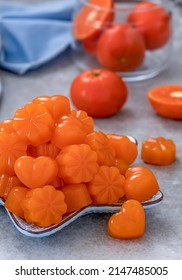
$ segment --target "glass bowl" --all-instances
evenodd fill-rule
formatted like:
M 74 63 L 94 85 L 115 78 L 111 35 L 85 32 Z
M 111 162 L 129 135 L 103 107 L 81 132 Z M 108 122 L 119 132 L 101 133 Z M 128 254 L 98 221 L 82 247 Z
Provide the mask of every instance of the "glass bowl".
M 116 72 L 126 81 L 139 81 L 148 79 L 156 76 L 169 66 L 172 49 L 172 19 L 171 6 L 169 2 L 161 0 L 143 1 L 122 0 L 118 1 L 104 0 L 77 0 L 73 20 L 73 32 L 74 40 L 71 46 L 74 62 L 80 70 L 84 70 L 96 68 L 104 68 Z

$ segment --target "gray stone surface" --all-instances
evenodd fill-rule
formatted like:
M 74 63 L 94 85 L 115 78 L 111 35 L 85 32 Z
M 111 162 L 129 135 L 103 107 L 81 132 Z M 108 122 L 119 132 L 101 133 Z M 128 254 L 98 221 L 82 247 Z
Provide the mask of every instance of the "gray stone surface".
M 77 220 L 56 234 L 49 237 L 37 239 L 29 238 L 21 234 L 14 226 L 10 220 L 4 208 L 0 206 L 0 259 L 14 260 L 17 259 L 71 259 L 122 259 L 182 259 L 182 156 L 182 122 L 163 118 L 155 114 L 148 102 L 147 95 L 148 90 L 157 85 L 164 84 L 182 84 L 182 61 L 181 57 L 182 43 L 182 24 L 180 18 L 178 24 L 175 28 L 174 39 L 174 52 L 172 56 L 170 67 L 157 77 L 146 81 L 135 83 L 128 83 L 129 97 L 125 107 L 116 115 L 110 118 L 104 119 L 95 119 L 95 128 L 102 131 L 119 133 L 134 136 L 138 141 L 139 153 L 135 165 L 143 165 L 140 155 L 141 142 L 148 137 L 155 137 L 162 136 L 171 139 L 176 143 L 177 149 L 177 159 L 175 163 L 169 166 L 164 167 L 148 166 L 155 174 L 159 182 L 161 189 L 164 194 L 164 198 L 162 202 L 159 206 L 146 210 L 146 229 L 145 234 L 141 239 L 131 240 L 117 240 L 110 237 L 107 233 L 106 227 L 110 214 L 90 214 Z M 51 62 L 42 67 L 23 76 L 20 76 L 0 70 L 0 75 L 3 85 L 3 96 L 0 108 L 0 121 L 12 117 L 15 110 L 39 95 L 63 94 L 69 97 L 69 90 L 71 81 L 79 72 L 73 63 L 70 52 L 68 51 Z

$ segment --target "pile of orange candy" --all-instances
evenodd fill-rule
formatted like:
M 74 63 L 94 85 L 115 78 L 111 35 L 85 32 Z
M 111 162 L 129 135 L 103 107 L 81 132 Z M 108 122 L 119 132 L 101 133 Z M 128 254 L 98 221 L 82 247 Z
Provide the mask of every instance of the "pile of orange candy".
M 85 111 L 76 111 L 71 109 L 69 100 L 66 96 L 60 95 L 54 95 L 52 96 L 42 96 L 36 98 L 22 108 L 17 109 L 12 119 L 6 120 L 0 123 L 0 196 L 5 202 L 5 207 L 11 212 L 28 222 L 41 227 L 48 227 L 58 223 L 69 213 L 78 210 L 91 204 L 105 204 L 116 203 L 122 198 L 133 205 L 131 208 L 137 207 L 136 200 L 141 206 L 141 202 L 149 199 L 158 192 L 159 186 L 154 174 L 147 168 L 143 166 L 131 166 L 138 154 L 137 144 L 125 135 L 107 134 L 101 131 L 94 131 L 94 119 L 89 117 Z

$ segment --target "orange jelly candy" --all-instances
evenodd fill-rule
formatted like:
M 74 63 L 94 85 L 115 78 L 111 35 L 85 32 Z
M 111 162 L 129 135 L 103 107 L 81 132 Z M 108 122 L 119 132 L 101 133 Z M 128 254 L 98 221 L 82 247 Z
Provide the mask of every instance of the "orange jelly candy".
M 69 99 L 65 96 L 61 95 L 54 95 L 52 96 L 40 96 L 32 100 L 34 101 L 31 102 L 38 104 L 43 104 L 47 109 L 51 115 L 55 122 L 57 122 L 61 116 L 67 115 L 71 112 Z
M 67 208 L 66 204 L 64 200 L 64 195 L 60 190 L 56 190 L 53 186 L 49 185 L 46 185 L 41 188 L 36 188 L 28 191 L 25 198 L 22 201 L 21 205 L 24 212 L 24 217 L 27 222 L 36 224 L 37 226 L 44 227 L 48 227 L 52 225 L 57 224 L 61 222 L 63 214 L 66 213 Z
M 145 231 L 145 214 L 144 209 L 141 203 L 135 200 L 126 200 L 121 207 L 120 212 L 114 214 L 110 217 L 107 228 L 108 228 L 108 232 L 112 237 L 120 239 L 131 239 L 138 238 L 143 236 Z
M 65 183 L 72 184 L 83 183 L 88 182 L 92 180 L 94 175 L 96 174 L 99 168 L 98 164 L 97 163 L 97 155 L 95 151 L 92 151 L 88 144 L 81 144 L 79 145 L 71 145 L 63 148 L 56 158 L 59 167 L 59 171 L 58 175 L 63 179 Z
M 87 133 L 92 133 L 94 129 L 94 121 L 92 117 L 88 116 L 87 112 L 86 112 L 82 110 L 77 110 L 79 111 L 73 110 L 71 110 L 71 115 L 78 119 L 82 122 L 84 128 Z
M 65 184 L 63 180 L 63 179 L 58 176 L 57 175 L 55 179 L 54 177 L 54 179 L 50 184 L 56 188 L 62 190 L 60 188 L 64 186 Z
M 144 162 L 151 164 L 158 165 L 162 166 L 171 164 L 172 163 L 176 160 L 176 146 L 172 140 L 170 139 L 166 139 L 162 137 L 157 137 L 159 138 L 149 138 L 142 142 L 141 156 Z
M 18 157 L 26 155 L 27 146 L 25 142 L 21 140 L 21 139 L 16 133 L 12 133 L 8 134 L 7 132 L 0 132 L 0 174 L 7 174 L 11 176 L 15 175 L 14 168 L 14 164 L 16 160 Z
M 22 201 L 25 197 L 29 189 L 25 187 L 19 186 L 15 186 L 17 187 L 13 187 L 9 193 L 7 198 L 5 202 L 5 206 L 9 211 L 13 213 L 19 217 L 24 218 L 24 213 L 21 205 Z
M 17 176 L 10 176 L 6 174 L 2 174 L 0 177 L 0 197 L 5 199 L 5 201 L 9 193 L 12 188 L 17 186 L 21 186 L 23 185 L 21 181 L 19 180 Z
M 115 159 L 115 152 L 109 140 L 106 135 L 106 134 L 100 131 L 95 131 L 92 133 L 87 135 L 86 140 L 87 143 L 91 148 L 93 150 L 97 153 L 98 157 L 98 164 L 101 165 L 105 165 L 110 166 L 114 165 Z
M 125 173 L 128 169 L 130 166 L 131 165 L 127 162 L 121 159 L 116 159 L 115 161 L 115 165 L 119 170 L 122 175 L 125 175 Z
M 124 188 L 125 192 L 125 196 L 127 200 L 130 199 L 134 199 L 139 201 L 140 202 L 146 201 L 156 194 L 159 190 L 159 186 L 157 181 L 156 178 L 152 172 L 152 171 L 145 167 L 141 166 L 133 166 L 128 169 L 125 174 L 125 179 L 126 177 Z
M 57 158 L 56 157 L 60 151 L 61 150 L 54 145 L 54 144 L 49 141 L 49 142 L 44 143 L 37 146 L 35 146 L 29 145 L 27 151 L 27 155 L 30 156 L 34 157 L 45 156 L 53 158 Z
M 116 157 L 116 158 L 121 159 L 125 161 L 130 164 L 132 164 L 135 160 L 138 154 L 138 149 L 136 143 L 132 142 L 127 136 L 114 134 L 107 134 L 107 136 L 109 139 L 111 144 L 115 151 Z
M 120 198 L 124 196 L 124 188 L 125 180 L 124 176 L 120 174 L 119 170 L 115 167 L 101 166 L 100 165 L 99 170 L 92 180 L 88 185 L 88 189 L 92 199 L 94 203 L 100 204 L 111 203 L 117 203 Z
M 70 122 L 65 122 L 59 123 L 56 127 L 51 139 L 51 142 L 57 147 L 61 149 L 66 146 L 68 145 L 79 144 L 85 143 L 86 133 L 79 125 L 74 122 Z
M 73 184 L 69 185 L 66 185 L 60 188 L 60 189 L 63 193 L 65 197 L 65 202 L 67 205 L 67 213 L 75 211 L 87 206 L 91 204 L 92 202 L 90 195 L 87 188 L 85 184 Z
M 41 187 L 52 182 L 56 177 L 58 172 L 58 166 L 55 160 L 49 157 L 42 156 L 40 157 L 35 158 L 28 156 L 22 156 L 24 157 L 19 157 L 16 161 L 14 166 L 15 172 L 20 181 L 24 183 L 24 185 L 28 187 L 29 188 L 34 188 Z
M 13 120 L 11 119 L 6 119 L 8 120 L 4 120 L 4 121 L 0 123 L 0 131 L 10 133 L 14 133 L 15 131 L 13 127 Z
M 76 114 L 75 116 L 72 114 L 71 114 L 67 116 L 62 116 L 59 120 L 58 124 L 73 124 L 77 126 L 83 131 L 84 131 L 86 135 L 88 133 L 88 129 L 87 127 L 81 119 L 81 118 L 76 117 Z
M 50 114 L 45 106 L 41 104 L 29 103 L 24 106 L 24 107 L 17 110 L 16 110 L 13 121 L 13 127 L 21 138 L 29 144 L 33 145 L 37 145 L 41 144 L 50 140 L 54 127 L 54 122 Z

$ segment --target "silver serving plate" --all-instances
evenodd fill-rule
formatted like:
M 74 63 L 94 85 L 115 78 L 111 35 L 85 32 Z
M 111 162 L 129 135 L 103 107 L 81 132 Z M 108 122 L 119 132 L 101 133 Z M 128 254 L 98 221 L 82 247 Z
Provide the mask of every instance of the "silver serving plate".
M 61 230 L 66 226 L 73 222 L 77 219 L 87 214 L 94 213 L 115 213 L 119 211 L 121 207 L 124 202 L 124 200 L 121 201 L 115 204 L 99 204 L 95 205 L 93 204 L 76 211 L 73 212 L 69 214 L 65 215 L 60 223 L 46 228 L 39 227 L 32 224 L 26 222 L 22 219 L 11 213 L 6 209 L 7 212 L 11 220 L 16 228 L 23 234 L 29 237 L 33 237 L 37 238 L 49 236 Z M 163 193 L 160 191 L 150 199 L 142 203 L 142 204 L 145 210 L 146 209 L 156 206 L 160 204 L 163 198 Z M 4 205 L 4 203 L 2 199 L 0 199 L 0 205 Z

